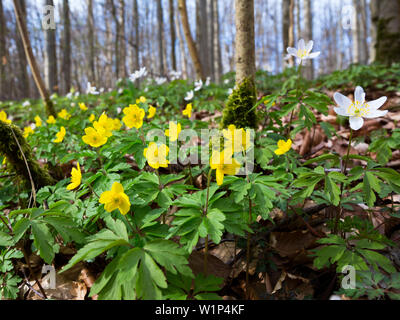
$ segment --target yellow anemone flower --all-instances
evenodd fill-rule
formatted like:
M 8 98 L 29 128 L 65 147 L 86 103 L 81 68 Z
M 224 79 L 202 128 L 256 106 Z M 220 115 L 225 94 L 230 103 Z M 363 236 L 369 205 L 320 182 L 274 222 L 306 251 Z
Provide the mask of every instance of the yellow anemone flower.
M 83 111 L 87 111 L 88 109 L 86 105 L 84 104 L 86 103 L 80 103 L 78 104 L 80 109 Z
M 99 147 L 103 145 L 107 142 L 108 138 L 106 137 L 104 129 L 97 130 L 91 127 L 85 129 L 85 133 L 87 134 L 82 137 L 83 142 L 93 147 Z
M 60 129 L 60 130 L 56 135 L 57 138 L 54 140 L 52 141 L 55 143 L 61 143 L 63 140 L 66 134 L 66 129 L 62 126 Z
M 24 128 L 24 130 L 23 134 L 24 138 L 27 138 L 29 135 L 34 133 L 34 130 L 29 126 L 28 126 Z
M 284 140 L 279 140 L 277 144 L 278 148 L 278 149 L 274 151 L 276 155 L 282 155 L 284 154 L 290 150 L 292 145 L 292 141 L 293 140 L 289 139 L 285 142 Z
M 93 123 L 93 127 L 98 131 L 103 129 L 107 137 L 111 137 L 112 135 L 112 131 L 114 128 L 114 123 L 113 119 L 110 118 L 104 113 L 100 116 L 99 121 L 94 121 Z
M 61 112 L 58 113 L 58 117 L 63 118 L 61 119 L 69 120 L 71 116 L 66 109 L 62 109 Z
M 7 118 L 7 115 L 5 111 L 0 111 L 0 121 L 2 121 L 9 124 L 11 123 L 11 120 Z
M 100 203 L 105 205 L 104 207 L 107 212 L 111 212 L 117 209 L 124 215 L 128 213 L 130 209 L 131 204 L 128 196 L 124 192 L 123 186 L 119 182 L 114 182 L 111 191 L 106 191 L 101 194 L 99 201 Z
M 226 144 L 228 148 L 232 149 L 233 153 L 244 151 L 246 151 L 250 146 L 250 142 L 251 134 L 250 130 L 245 130 L 242 128 L 237 130 L 234 124 L 228 126 L 228 128 L 222 131 L 223 135 L 226 140 Z
M 156 108 L 152 106 L 150 106 L 148 111 L 149 113 L 147 117 L 149 119 L 153 118 L 156 113 Z
M 122 125 L 120 120 L 116 118 L 117 119 L 113 119 L 113 129 L 111 130 L 116 130 L 114 131 L 120 130 L 120 129 Z
M 72 168 L 71 173 L 71 183 L 67 186 L 67 190 L 72 190 L 76 188 L 81 184 L 82 176 L 80 166 L 78 161 L 77 164 L 77 168 Z
M 148 147 L 149 148 L 145 148 L 143 153 L 148 163 L 152 168 L 157 169 L 160 167 L 167 167 L 169 163 L 169 162 L 166 158 L 169 152 L 169 148 L 164 144 L 163 144 L 158 147 L 156 143 L 155 142 L 151 142 Z
M 188 117 L 190 120 L 192 113 L 192 103 L 188 103 L 186 107 L 182 112 L 183 115 Z
M 138 99 L 136 99 L 136 103 L 139 104 L 141 101 L 141 103 L 145 103 L 147 101 L 146 97 L 142 96 Z
M 136 105 L 131 105 L 128 107 L 123 109 L 123 111 L 126 116 L 122 119 L 125 124 L 129 129 L 133 127 L 137 129 L 141 128 L 143 124 L 143 119 L 145 115 L 145 110 L 140 108 Z
M 95 115 L 93 114 L 91 114 L 89 118 L 89 121 L 92 122 L 95 120 Z
M 41 127 L 42 125 L 42 121 L 40 117 L 39 116 L 35 116 L 34 120 L 35 120 L 36 127 Z
M 55 120 L 54 116 L 50 115 L 46 121 L 48 124 L 55 124 L 56 122 L 56 118 Z
M 216 169 L 216 180 L 218 185 L 222 185 L 225 174 L 229 175 L 233 175 L 237 174 L 240 169 L 240 163 L 236 159 L 232 158 L 232 154 L 231 150 L 225 150 L 221 152 L 217 151 L 214 151 L 210 160 L 210 165 L 211 169 Z
M 176 124 L 175 122 L 170 121 L 169 124 L 169 129 L 166 129 L 164 134 L 170 138 L 170 141 L 176 141 L 178 138 L 181 131 L 181 125 L 180 123 Z

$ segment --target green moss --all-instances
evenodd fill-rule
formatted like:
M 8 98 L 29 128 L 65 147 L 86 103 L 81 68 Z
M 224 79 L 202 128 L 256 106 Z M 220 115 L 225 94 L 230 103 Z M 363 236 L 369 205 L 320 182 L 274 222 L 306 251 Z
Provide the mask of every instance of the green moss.
M 48 116 L 53 115 L 51 116 L 57 117 L 57 116 L 53 102 L 49 99 L 44 102 L 45 104 L 46 113 Z
M 400 62 L 400 32 L 392 33 L 389 32 L 387 26 L 391 19 L 380 19 L 376 21 L 373 22 L 377 24 L 377 33 L 376 54 L 376 61 L 389 65 L 395 62 Z
M 244 79 L 233 91 L 229 98 L 225 108 L 223 112 L 222 127 L 225 128 L 232 124 L 234 124 L 238 128 L 255 128 L 257 123 L 256 114 L 255 109 L 252 110 L 256 102 L 256 91 L 254 81 L 250 79 Z
M 29 175 L 24 158 L 16 141 L 13 132 L 14 132 L 20 145 L 29 167 L 30 172 L 36 188 L 38 189 L 47 185 L 52 185 L 56 182 L 49 174 L 46 170 L 41 167 L 34 157 L 31 149 L 29 145 L 26 141 L 21 130 L 17 126 L 0 121 L 0 154 L 6 157 L 8 162 L 16 172 L 16 173 L 27 181 L 28 185 L 30 185 L 30 180 Z

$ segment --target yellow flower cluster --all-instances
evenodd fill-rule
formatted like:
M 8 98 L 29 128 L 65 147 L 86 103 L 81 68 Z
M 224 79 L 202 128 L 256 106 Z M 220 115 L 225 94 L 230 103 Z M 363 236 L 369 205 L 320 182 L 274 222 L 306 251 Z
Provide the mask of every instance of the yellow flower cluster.
M 157 169 L 160 167 L 167 167 L 169 163 L 168 159 L 167 161 L 167 156 L 169 152 L 169 148 L 164 144 L 163 144 L 158 147 L 156 143 L 155 142 L 151 142 L 148 148 L 145 148 L 143 153 L 148 163 L 152 168 Z
M 222 132 L 225 139 L 225 144 L 226 148 L 230 150 L 234 153 L 245 151 L 249 149 L 251 145 L 250 140 L 250 136 L 251 132 L 248 130 L 245 131 L 243 128 L 237 130 L 234 124 L 228 126 L 228 128 L 223 130 Z
M 128 105 L 130 106 L 125 108 L 124 107 L 123 112 L 125 115 L 122 120 L 129 129 L 130 129 L 134 127 L 137 129 L 141 128 L 143 124 L 143 119 L 145 115 L 145 110 L 141 108 L 138 107 L 137 104 L 133 104 L 135 105 Z
M 66 109 L 62 109 L 58 114 L 58 118 L 59 117 L 65 120 L 69 120 L 71 117 L 71 113 L 70 115 Z
M 186 107 L 182 112 L 183 115 L 188 117 L 190 120 L 192 113 L 192 103 L 188 103 Z
M 52 141 L 55 143 L 61 143 L 63 141 L 66 134 L 66 130 L 65 127 L 62 126 L 60 129 L 60 130 L 56 135 L 56 139 Z
M 119 130 L 121 127 L 121 123 L 119 119 L 115 119 L 109 118 L 104 112 L 100 117 L 98 121 L 93 121 L 93 127 L 89 127 L 85 129 L 85 134 L 82 138 L 83 142 L 93 147 L 99 147 L 103 145 L 107 142 L 108 138 L 112 136 L 112 131 Z
M 27 138 L 29 135 L 34 133 L 34 130 L 29 126 L 28 126 L 24 128 L 24 130 L 23 134 L 24 138 Z

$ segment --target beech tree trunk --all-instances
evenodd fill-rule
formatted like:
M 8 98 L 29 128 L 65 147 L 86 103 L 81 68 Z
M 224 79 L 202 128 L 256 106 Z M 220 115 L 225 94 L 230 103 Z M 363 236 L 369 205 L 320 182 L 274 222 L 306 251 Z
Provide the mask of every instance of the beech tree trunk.
M 182 71 L 182 75 L 184 79 L 187 79 L 188 76 L 187 71 L 187 62 L 185 49 L 184 42 L 182 34 L 180 25 L 179 20 L 178 12 L 176 12 L 175 26 L 177 31 L 177 35 L 179 43 L 180 51 L 179 49 L 180 54 L 180 58 Z
M 27 61 L 25 53 L 24 45 L 23 40 L 20 34 L 20 31 L 16 31 L 19 35 L 16 42 L 17 46 L 19 66 L 19 77 L 18 75 L 19 83 L 19 93 L 20 97 L 25 97 L 29 96 L 30 91 L 30 87 L 29 78 L 27 70 Z M 21 9 L 19 10 L 21 19 L 26 25 L 26 9 L 25 0 L 15 0 L 19 7 Z
M 213 10 L 213 33 L 214 31 L 213 39 L 213 43 L 212 48 L 214 52 L 213 56 L 214 70 L 214 81 L 218 83 L 220 82 L 220 80 L 222 72 L 222 58 L 221 53 L 220 32 L 219 15 L 218 0 L 212 0 Z
M 390 64 L 396 62 L 400 62 L 400 1 L 394 0 L 371 0 L 370 4 L 371 6 L 371 14 L 373 25 L 373 30 L 372 34 L 374 35 L 373 43 L 374 49 L 372 53 L 375 55 L 373 60 L 381 63 Z
M 88 30 L 89 52 L 89 71 L 90 69 L 89 77 L 89 81 L 93 83 L 97 82 L 96 81 L 95 68 L 95 54 L 94 33 L 94 23 L 93 4 L 93 0 L 87 0 L 88 8 Z
M 71 34 L 70 17 L 69 4 L 69 0 L 63 0 L 63 15 L 64 25 L 63 48 L 63 64 L 62 68 L 63 74 L 63 82 L 64 92 L 67 93 L 70 91 L 71 87 Z
M 119 34 L 120 49 L 119 51 L 120 59 L 119 57 L 120 65 L 120 72 L 121 72 L 120 76 L 124 78 L 127 76 L 126 61 L 126 49 L 125 28 L 125 1 L 123 0 L 119 0 L 119 12 L 118 19 L 119 23 L 118 24 L 120 29 Z
M 312 7 L 311 0 L 304 0 L 305 20 L 305 28 L 304 33 L 305 41 L 308 41 L 313 40 L 313 30 L 312 11 Z M 314 77 L 314 64 L 313 59 L 309 59 L 311 60 L 308 60 L 308 64 L 304 68 L 304 74 L 307 79 L 313 79 Z
M 7 98 L 7 91 L 8 93 L 6 74 L 7 55 L 6 32 L 6 26 L 4 17 L 3 6 L 3 0 L 0 0 L 0 100 L 6 100 Z
M 178 6 L 182 22 L 183 30 L 189 50 L 194 66 L 195 71 L 197 79 L 203 79 L 204 81 L 204 75 L 198 52 L 194 41 L 191 34 L 190 27 L 188 19 L 186 3 L 186 0 L 178 0 Z
M 56 36 L 55 29 L 49 28 L 46 30 L 44 30 L 45 46 L 46 47 L 45 51 L 44 68 L 45 82 L 46 86 L 51 93 L 58 92 L 58 78 L 57 65 L 56 42 Z M 54 6 L 53 0 L 44 0 L 43 5 L 46 6 Z
M 161 77 L 165 75 L 165 71 L 164 60 L 165 60 L 164 55 L 164 42 L 163 38 L 164 22 L 163 15 L 162 2 L 161 0 L 157 0 L 157 4 L 158 30 L 158 39 L 159 59 L 159 64 Z
M 169 0 L 169 20 L 170 26 L 171 46 L 171 54 L 170 52 L 171 58 L 171 64 L 172 70 L 176 70 L 177 69 L 176 58 L 176 48 L 175 50 L 176 38 L 175 27 L 174 0 Z
M 49 97 L 49 94 L 46 88 L 42 78 L 35 58 L 33 54 L 32 49 L 29 38 L 29 34 L 26 25 L 21 9 L 20 4 L 18 0 L 13 0 L 14 10 L 18 27 L 22 40 L 25 53 L 30 66 L 36 84 L 42 98 L 44 102 L 47 114 L 50 115 L 57 116 L 52 102 Z
M 236 83 L 240 84 L 245 78 L 254 81 L 255 71 L 255 60 L 254 15 L 254 0 L 235 0 L 235 10 L 236 14 L 235 18 L 236 32 L 235 43 L 236 59 Z

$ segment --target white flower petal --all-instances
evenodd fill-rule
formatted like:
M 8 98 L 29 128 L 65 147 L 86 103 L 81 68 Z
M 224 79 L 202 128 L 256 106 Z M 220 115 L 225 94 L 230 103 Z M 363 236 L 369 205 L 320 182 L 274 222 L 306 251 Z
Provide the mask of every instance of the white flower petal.
M 304 39 L 300 39 L 298 43 L 298 49 L 302 51 L 304 51 L 306 48 Z
M 376 110 L 378 109 L 386 102 L 387 98 L 386 96 L 385 96 L 378 99 L 368 102 L 368 106 L 369 106 L 371 110 Z
M 359 102 L 360 105 L 364 104 L 365 100 L 365 93 L 362 87 L 358 86 L 357 86 L 355 90 L 354 97 L 356 102 Z
M 297 56 L 297 49 L 292 47 L 289 47 L 288 46 L 287 51 L 290 55 Z
M 354 130 L 359 130 L 363 125 L 364 121 L 362 117 L 350 117 L 350 127 Z
M 313 40 L 310 40 L 307 45 L 306 48 L 306 50 L 308 53 L 311 52 L 312 48 L 313 48 L 313 44 L 314 44 Z
M 340 107 L 345 108 L 347 109 L 352 103 L 352 101 L 347 97 L 340 93 L 336 92 L 333 97 L 335 101 Z
M 318 57 L 319 56 L 321 52 L 313 52 L 315 53 L 311 53 L 308 55 L 308 59 L 312 59 Z
M 338 115 L 343 116 L 349 116 L 349 115 L 346 110 L 348 109 L 343 107 L 339 108 L 335 107 L 334 110 Z
M 369 114 L 364 116 L 366 118 L 370 118 L 368 119 L 382 117 L 386 115 L 388 112 L 388 110 L 370 110 L 370 113 Z

